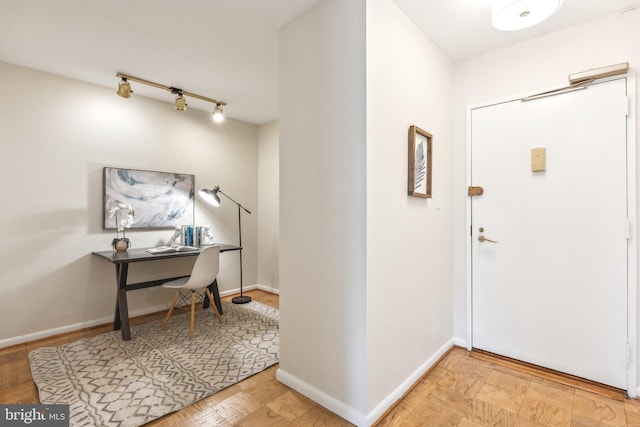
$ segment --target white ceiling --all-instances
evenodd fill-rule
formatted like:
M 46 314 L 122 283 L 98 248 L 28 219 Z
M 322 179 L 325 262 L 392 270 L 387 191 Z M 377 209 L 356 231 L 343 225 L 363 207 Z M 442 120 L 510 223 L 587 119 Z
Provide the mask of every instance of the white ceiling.
M 134 1 L 118 0 L 0 0 L 0 60 L 112 88 L 117 86 L 116 72 L 121 72 L 227 102 L 226 116 L 258 124 L 278 118 L 278 29 L 323 0 L 138 0 Z M 518 32 L 504 33 L 492 29 L 490 21 L 490 0 L 394 0 L 436 45 L 454 61 L 459 61 L 488 51 L 609 14 L 620 12 L 639 4 L 639 0 L 565 0 L 561 10 L 553 17 L 539 26 Z M 172 102 L 172 94 L 132 82 L 134 93 Z M 195 99 L 187 99 L 190 108 L 211 110 L 211 104 Z
M 620 13 L 631 8 L 640 7 L 640 0 L 564 0 L 560 10 L 548 20 L 536 26 L 513 32 L 504 32 L 493 29 L 491 25 L 491 0 L 393 0 L 436 45 L 455 62 L 470 58 L 479 54 L 518 43 L 538 36 L 611 14 Z

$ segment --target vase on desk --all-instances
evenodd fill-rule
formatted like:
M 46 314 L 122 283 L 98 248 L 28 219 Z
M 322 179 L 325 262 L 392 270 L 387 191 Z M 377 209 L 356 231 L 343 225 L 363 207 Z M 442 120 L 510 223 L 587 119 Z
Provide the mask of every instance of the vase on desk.
M 112 242 L 113 250 L 117 252 L 127 252 L 130 246 L 130 242 L 128 238 L 126 238 L 125 231 L 128 228 L 134 223 L 135 216 L 135 212 L 132 206 L 118 201 L 109 211 L 111 217 L 114 217 L 116 229 L 116 237 Z M 121 209 L 127 211 L 126 217 L 118 221 L 118 214 Z M 122 232 L 122 237 L 120 237 L 120 232 Z
M 130 240 L 127 238 L 122 237 L 124 238 L 117 238 L 113 239 L 112 244 L 114 251 L 119 252 L 125 252 L 129 249 L 130 245 Z

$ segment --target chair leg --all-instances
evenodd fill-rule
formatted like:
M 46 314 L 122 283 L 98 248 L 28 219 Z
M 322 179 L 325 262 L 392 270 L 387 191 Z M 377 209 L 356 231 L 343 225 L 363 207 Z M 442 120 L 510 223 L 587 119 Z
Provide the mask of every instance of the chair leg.
M 177 292 L 171 303 L 161 329 L 163 331 L 166 327 L 173 310 L 178 300 L 179 296 L 179 292 Z
M 220 324 L 221 322 L 222 324 L 222 319 L 219 312 L 217 307 L 215 304 L 213 297 L 208 288 L 205 288 L 205 291 L 208 298 L 210 302 L 210 306 L 214 312 Z
M 195 291 L 191 290 L 191 307 L 190 328 L 190 337 L 193 337 L 194 332 L 195 312 L 195 302 L 196 300 Z

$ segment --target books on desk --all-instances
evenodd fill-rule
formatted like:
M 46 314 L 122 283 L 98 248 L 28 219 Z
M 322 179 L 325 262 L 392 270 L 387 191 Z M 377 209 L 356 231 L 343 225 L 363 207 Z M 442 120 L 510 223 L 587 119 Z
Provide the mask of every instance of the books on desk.
M 161 246 L 153 248 L 148 249 L 145 251 L 154 254 L 167 253 L 178 252 L 198 250 L 201 248 L 191 246 L 187 246 L 174 244 L 169 246 Z
M 186 225 L 181 227 L 180 244 L 188 246 L 199 246 L 205 242 L 206 232 L 206 228 L 202 226 L 196 226 Z

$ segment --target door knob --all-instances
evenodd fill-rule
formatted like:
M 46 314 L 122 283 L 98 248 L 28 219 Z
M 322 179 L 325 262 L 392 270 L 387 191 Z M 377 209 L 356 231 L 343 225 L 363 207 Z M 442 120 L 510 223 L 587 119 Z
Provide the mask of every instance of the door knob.
M 478 241 L 483 242 L 497 243 L 497 241 L 489 239 L 484 236 L 480 235 L 478 238 Z

